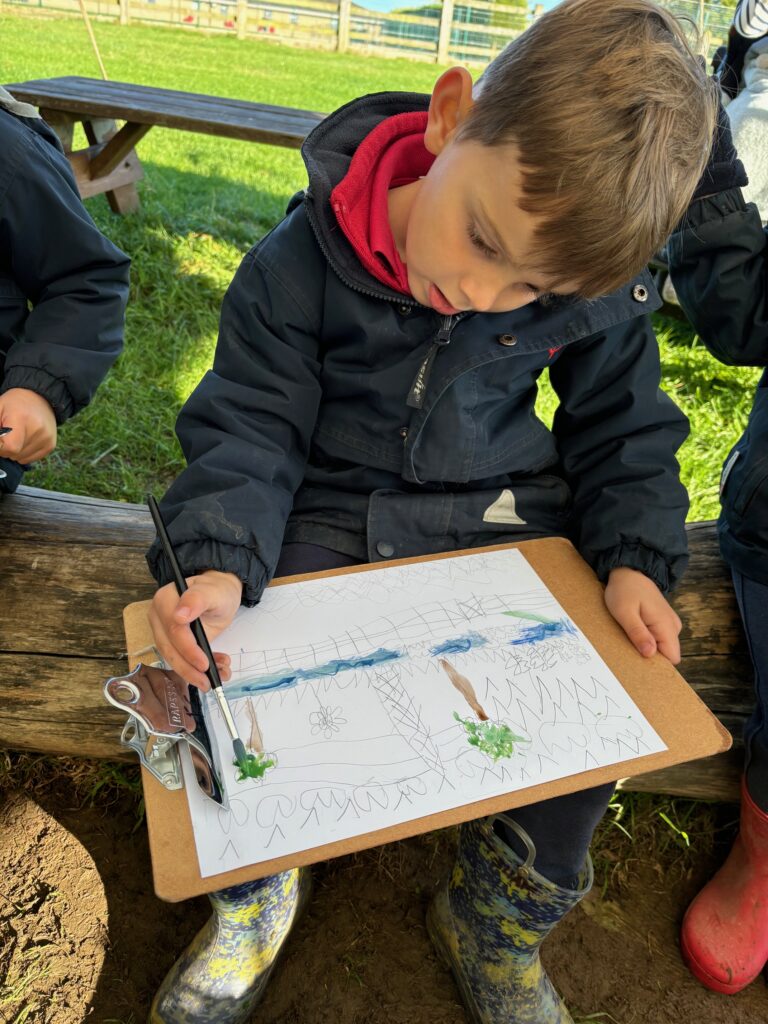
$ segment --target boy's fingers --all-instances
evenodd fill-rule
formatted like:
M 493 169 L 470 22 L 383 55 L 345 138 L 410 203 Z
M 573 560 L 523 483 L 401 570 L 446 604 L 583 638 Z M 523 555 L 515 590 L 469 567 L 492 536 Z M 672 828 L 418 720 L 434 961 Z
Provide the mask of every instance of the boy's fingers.
M 658 650 L 663 655 L 673 664 L 679 664 L 681 660 L 681 653 L 679 639 L 676 637 L 672 638 L 660 639 L 658 642 Z
M 674 664 L 680 663 L 681 657 L 679 635 L 680 623 L 676 616 L 667 622 L 651 623 L 649 627 L 657 642 L 659 652 Z
M 208 667 L 208 660 L 205 654 L 198 644 L 190 627 L 186 625 L 173 623 L 169 628 L 168 635 L 173 646 L 183 659 L 199 673 L 204 673 Z
M 208 690 L 210 685 L 206 675 L 187 659 L 174 643 L 169 640 L 161 641 L 156 640 L 156 645 L 165 662 L 187 682 L 197 686 L 202 690 Z
M 656 639 L 643 621 L 638 611 L 625 611 L 617 614 L 617 619 L 632 643 L 642 656 L 649 657 L 656 653 L 657 647 Z
M 209 682 L 204 673 L 207 666 L 207 659 L 196 643 L 188 626 L 178 627 L 178 632 L 171 622 L 170 629 L 166 629 L 165 622 L 169 620 L 171 611 L 178 599 L 172 587 L 164 587 L 156 594 L 150 607 L 148 616 L 157 649 L 167 664 L 188 682 L 204 690 L 209 689 Z M 202 660 L 200 668 L 196 667 L 197 658 Z
M 0 437 L 0 454 L 5 457 L 15 460 L 22 448 L 25 439 L 23 430 L 17 429 Z
M 228 681 L 231 677 L 231 662 L 229 656 L 220 652 L 214 652 L 214 658 L 222 681 Z

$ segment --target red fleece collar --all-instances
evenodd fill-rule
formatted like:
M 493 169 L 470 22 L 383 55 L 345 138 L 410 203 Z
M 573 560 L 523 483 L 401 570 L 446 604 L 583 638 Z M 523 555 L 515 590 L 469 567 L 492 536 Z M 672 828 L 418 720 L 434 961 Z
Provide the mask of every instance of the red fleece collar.
M 393 116 L 382 121 L 361 143 L 353 156 L 347 174 L 331 193 L 331 204 L 338 223 L 365 269 L 377 279 L 394 290 L 410 295 L 407 270 L 396 249 L 389 222 L 387 195 L 389 189 L 413 182 L 428 172 L 435 158 L 424 146 L 424 135 L 427 123 L 427 112 L 411 112 Z

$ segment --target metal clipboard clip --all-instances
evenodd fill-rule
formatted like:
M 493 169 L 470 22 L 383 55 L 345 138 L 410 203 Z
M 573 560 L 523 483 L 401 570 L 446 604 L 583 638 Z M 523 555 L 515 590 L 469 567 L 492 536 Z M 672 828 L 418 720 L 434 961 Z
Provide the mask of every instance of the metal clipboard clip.
M 108 679 L 103 687 L 106 701 L 129 715 L 121 734 L 121 745 L 136 752 L 143 766 L 168 790 L 178 790 L 184 787 L 179 744 L 186 745 L 198 785 L 203 794 L 221 806 L 227 805 L 198 689 L 189 685 L 178 673 L 159 664 L 151 665 L 140 663 L 128 674 Z

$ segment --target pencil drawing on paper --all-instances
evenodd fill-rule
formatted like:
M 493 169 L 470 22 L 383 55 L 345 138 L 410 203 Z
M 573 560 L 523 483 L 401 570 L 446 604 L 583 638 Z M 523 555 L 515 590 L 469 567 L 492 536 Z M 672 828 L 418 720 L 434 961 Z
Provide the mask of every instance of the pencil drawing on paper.
M 242 611 L 216 645 L 232 656 L 233 679 L 225 689 L 241 734 L 248 737 L 252 772 L 224 771 L 230 809 L 215 808 L 187 786 L 202 875 L 317 846 L 663 749 L 663 743 L 583 635 L 517 551 L 504 550 L 355 573 L 271 588 L 257 608 Z M 216 704 L 208 702 L 206 714 L 221 749 L 226 749 L 226 734 Z

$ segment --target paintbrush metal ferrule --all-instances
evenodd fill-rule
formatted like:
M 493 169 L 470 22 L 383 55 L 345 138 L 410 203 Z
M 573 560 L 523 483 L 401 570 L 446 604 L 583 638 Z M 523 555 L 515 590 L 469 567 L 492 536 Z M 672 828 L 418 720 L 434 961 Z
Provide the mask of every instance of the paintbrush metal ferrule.
M 225 721 L 228 730 L 232 739 L 236 741 L 240 739 L 232 713 L 230 708 L 223 688 L 217 687 L 212 690 L 214 694 Z

